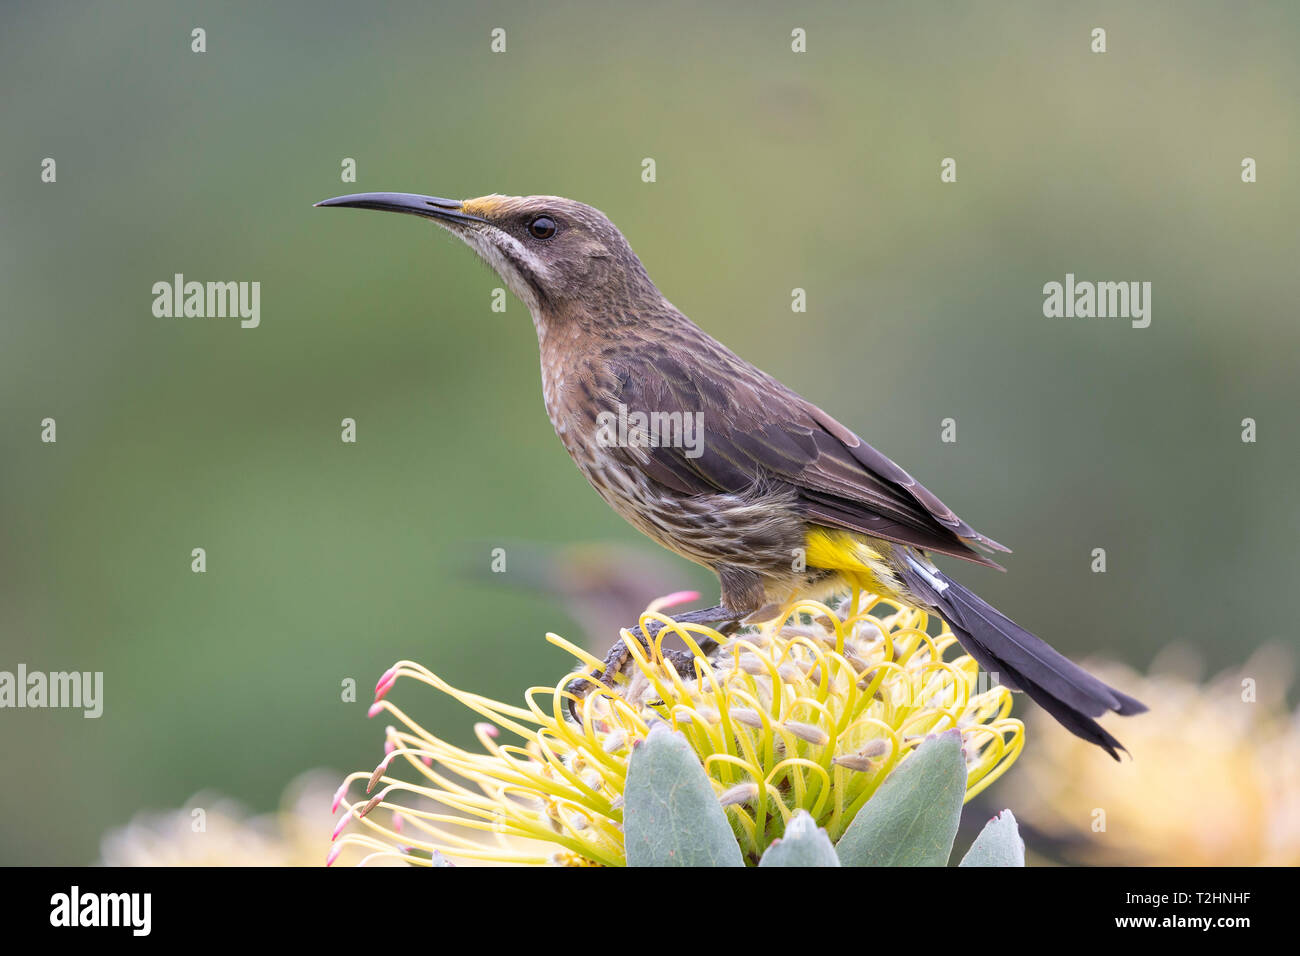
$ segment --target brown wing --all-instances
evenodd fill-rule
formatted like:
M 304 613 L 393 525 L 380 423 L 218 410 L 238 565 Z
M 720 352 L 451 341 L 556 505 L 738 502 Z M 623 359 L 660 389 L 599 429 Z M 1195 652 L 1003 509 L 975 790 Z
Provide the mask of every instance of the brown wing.
M 819 408 L 699 332 L 700 338 L 659 343 L 640 340 L 634 348 L 613 349 L 605 355 L 610 406 L 622 402 L 630 411 L 703 413 L 703 443 L 697 458 L 680 446 L 609 450 L 626 457 L 661 484 L 684 494 L 737 493 L 753 488 L 756 483 L 779 481 L 796 487 L 808 518 L 813 522 L 862 533 L 1000 568 L 996 563 L 973 549 L 1009 550 L 975 531 L 908 473 Z

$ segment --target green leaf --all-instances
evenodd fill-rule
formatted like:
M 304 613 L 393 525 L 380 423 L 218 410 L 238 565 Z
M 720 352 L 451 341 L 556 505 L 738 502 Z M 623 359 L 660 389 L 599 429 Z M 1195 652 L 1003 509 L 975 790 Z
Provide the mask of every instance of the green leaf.
M 796 867 L 840 867 L 840 862 L 825 830 L 818 827 L 812 817 L 805 811 L 801 810 L 796 813 L 787 826 L 782 837 L 771 844 L 760 861 L 759 867 L 777 866 Z
M 959 731 L 951 730 L 925 741 L 895 768 L 849 826 L 835 848 L 844 866 L 946 866 L 957 830 L 966 786 L 967 772 L 961 749 L 961 737 Z
M 1008 808 L 994 817 L 983 828 L 959 865 L 963 867 L 1025 867 L 1025 845 L 1019 833 L 1017 822 Z
M 624 794 L 624 838 L 628 866 L 744 866 L 737 840 L 699 759 L 682 736 L 661 723 L 652 726 L 646 739 L 634 748 L 629 761 Z

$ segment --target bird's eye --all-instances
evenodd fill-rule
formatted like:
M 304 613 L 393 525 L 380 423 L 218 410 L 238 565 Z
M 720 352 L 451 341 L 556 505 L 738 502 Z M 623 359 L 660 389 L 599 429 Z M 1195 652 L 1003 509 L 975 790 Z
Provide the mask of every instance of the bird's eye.
M 528 231 L 535 238 L 541 240 L 546 240 L 551 238 L 557 233 L 557 224 L 551 217 L 542 215 L 534 218 L 528 223 Z

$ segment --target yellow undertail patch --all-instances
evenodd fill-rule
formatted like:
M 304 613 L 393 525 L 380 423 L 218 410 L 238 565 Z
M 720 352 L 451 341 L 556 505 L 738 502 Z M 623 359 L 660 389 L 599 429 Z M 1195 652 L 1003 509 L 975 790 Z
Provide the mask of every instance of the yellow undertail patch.
M 866 591 L 878 594 L 891 595 L 898 592 L 900 583 L 886 560 L 892 548 L 887 542 L 879 541 L 849 532 L 815 527 L 807 533 L 805 541 L 807 567 L 838 571 L 848 583 Z

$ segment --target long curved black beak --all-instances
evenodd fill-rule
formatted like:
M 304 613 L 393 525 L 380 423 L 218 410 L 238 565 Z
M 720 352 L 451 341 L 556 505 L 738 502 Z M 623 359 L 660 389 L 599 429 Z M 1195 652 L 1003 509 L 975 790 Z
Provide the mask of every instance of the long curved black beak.
M 372 209 L 415 215 L 444 222 L 456 223 L 475 222 L 484 223 L 488 220 L 463 212 L 462 201 L 416 194 L 389 192 L 373 192 L 340 196 L 315 203 L 316 208 L 333 206 Z

